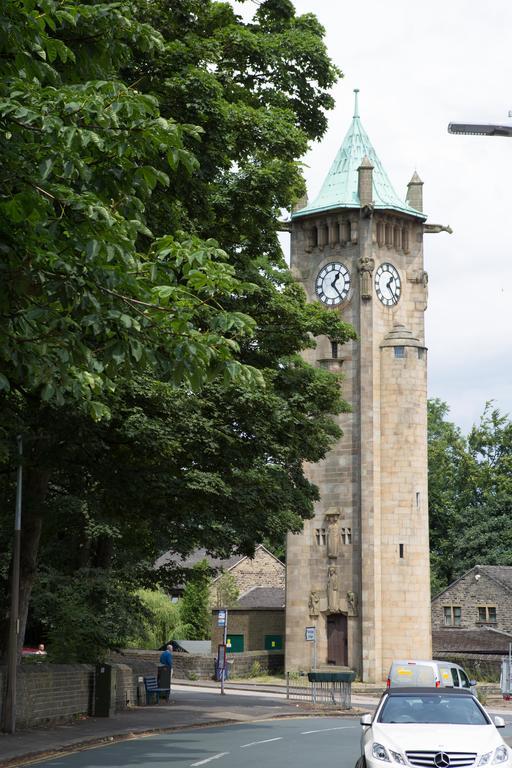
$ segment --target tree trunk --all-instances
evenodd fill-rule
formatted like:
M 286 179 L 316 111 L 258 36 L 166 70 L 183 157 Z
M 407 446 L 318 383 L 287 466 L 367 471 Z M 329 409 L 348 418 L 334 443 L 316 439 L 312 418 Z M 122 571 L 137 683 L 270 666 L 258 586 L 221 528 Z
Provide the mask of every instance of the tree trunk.
M 40 466 L 37 459 L 43 455 L 43 451 L 47 446 L 46 441 L 33 441 L 29 451 L 25 454 L 27 459 L 23 473 L 23 486 L 21 524 L 20 592 L 19 593 L 19 611 L 20 629 L 18 637 L 18 658 L 20 658 L 25 635 L 30 598 L 37 570 L 38 556 L 42 527 L 44 503 L 47 495 L 51 473 L 51 468 Z M 8 637 L 9 625 L 6 621 L 4 626 L 0 627 L 0 655 L 4 658 L 8 645 Z M 12 577 L 12 564 L 11 564 L 9 583 Z

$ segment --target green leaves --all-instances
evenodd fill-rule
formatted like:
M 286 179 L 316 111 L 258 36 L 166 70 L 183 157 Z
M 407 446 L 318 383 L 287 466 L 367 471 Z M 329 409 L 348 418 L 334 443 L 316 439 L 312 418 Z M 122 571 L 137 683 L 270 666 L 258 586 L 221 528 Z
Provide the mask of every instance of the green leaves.
M 4 244 L 2 282 L 0 286 L 0 360 L 11 389 L 40 397 L 42 403 L 85 402 L 95 420 L 109 413 L 101 404 L 102 392 L 114 386 L 117 377 L 150 365 L 158 376 L 196 386 L 218 374 L 237 351 L 232 341 L 252 332 L 253 321 L 237 312 L 230 322 L 218 301 L 242 291 L 217 244 L 197 237 L 154 243 L 145 212 L 155 190 L 170 186 L 170 175 L 160 166 L 167 155 L 174 172 L 194 173 L 199 163 L 184 142 L 199 135 L 199 129 L 161 116 L 155 95 L 140 92 L 118 79 L 116 56 L 123 50 L 123 64 L 138 52 L 151 56 L 162 48 L 161 35 L 115 4 L 56 3 L 36 0 L 30 6 L 13 4 L 4 9 L 5 57 L 0 60 L 0 150 L 5 160 L 0 186 L 1 236 Z M 84 80 L 83 75 L 94 71 L 95 79 Z M 185 363 L 186 349 L 195 351 Z

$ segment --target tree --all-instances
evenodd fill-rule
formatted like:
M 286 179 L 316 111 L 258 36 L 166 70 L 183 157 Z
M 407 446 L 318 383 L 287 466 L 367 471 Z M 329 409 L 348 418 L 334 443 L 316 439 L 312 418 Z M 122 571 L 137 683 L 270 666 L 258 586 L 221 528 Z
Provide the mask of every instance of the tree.
M 198 161 L 184 145 L 185 133 L 192 141 L 198 130 L 161 116 L 156 98 L 141 93 L 119 78 L 119 69 L 141 48 L 149 58 L 163 49 L 162 36 L 117 5 L 28 0 L 1 5 L 2 31 L 0 66 L 0 151 L 4 162 L 0 185 L 0 363 L 0 458 L 9 472 L 15 464 L 13 435 L 25 432 L 25 479 L 21 597 L 22 635 L 35 571 L 43 513 L 53 467 L 47 458 L 55 443 L 55 432 L 41 412 L 50 407 L 75 408 L 96 420 L 109 417 L 107 401 L 120 379 L 148 367 L 160 378 L 194 387 L 220 374 L 229 380 L 242 376 L 258 382 L 258 375 L 235 359 L 241 337 L 252 332 L 254 322 L 244 313 L 220 307 L 220 299 L 252 291 L 250 284 L 238 281 L 216 241 L 177 231 L 156 238 L 147 227 L 145 212 L 154 188 L 195 170 Z
M 461 434 L 460 429 L 446 419 L 449 409 L 447 404 L 438 399 L 428 401 L 428 444 L 430 541 L 432 590 L 434 594 L 444 588 L 457 576 L 461 573 L 457 552 L 459 540 L 462 534 L 467 507 L 473 499 L 476 464 L 468 449 L 467 439 Z
M 64 45 L 75 56 L 53 60 L 54 79 L 62 100 L 55 108 L 36 87 L 41 111 L 63 112 L 63 132 L 56 121 L 55 158 L 46 178 L 39 177 L 41 136 L 15 154 L 39 157 L 33 167 L 34 183 L 51 194 L 70 184 L 72 204 L 52 208 L 44 195 L 45 213 L 61 261 L 71 253 L 71 281 L 50 295 L 59 345 L 72 358 L 49 369 L 57 385 L 43 398 L 43 387 L 26 394 L 21 385 L 4 396 L 5 435 L 28 432 L 25 531 L 25 608 L 36 571 L 37 542 L 42 531 L 42 566 L 51 561 L 66 575 L 78 568 L 102 568 L 116 586 L 128 576 L 131 588 L 178 578 L 177 574 L 155 574 L 150 565 L 160 548 L 186 554 L 200 545 L 217 554 L 250 554 L 263 539 L 279 541 L 311 514 L 319 491 L 304 478 L 303 461 L 319 461 L 339 434 L 331 416 L 346 409 L 336 377 L 305 364 L 299 355 L 320 334 L 342 343 L 355 336 L 338 314 L 310 304 L 286 267 L 277 236 L 282 215 L 305 191 L 299 163 L 309 141 L 321 137 L 332 100 L 327 90 L 338 75 L 325 52 L 322 29 L 313 15 L 297 16 L 288 0 L 261 2 L 251 23 L 243 23 L 228 4 L 204 0 L 178 0 L 172 3 L 134 3 L 137 19 L 113 6 L 78 6 L 76 23 L 43 9 L 55 26 L 40 32 L 43 48 Z M 99 197 L 98 221 L 88 216 L 90 195 Z M 84 107 L 61 107 L 77 101 L 77 83 L 87 94 Z M 96 89 L 85 78 L 95 75 L 110 85 Z M 60 165 L 72 149 L 70 180 Z M 31 237 L 19 222 L 13 241 Z M 85 196 L 86 208 L 74 209 L 75 196 Z M 105 223 L 100 208 L 107 208 L 114 220 Z M 76 129 L 69 151 L 66 129 Z M 42 10 L 34 3 L 29 26 Z M 18 172 L 13 151 L 11 182 Z M 71 379 L 86 380 L 86 390 Z M 25 128 L 26 142 L 35 131 Z
M 132 636 L 127 642 L 127 647 L 150 649 L 156 649 L 166 644 L 173 639 L 177 640 L 186 638 L 192 629 L 187 625 L 183 624 L 178 603 L 172 603 L 168 596 L 161 590 L 139 590 L 136 594 L 148 612 L 148 617 L 144 622 L 143 631 L 137 635 Z
M 477 564 L 512 565 L 512 532 L 510 524 L 512 509 L 512 422 L 488 402 L 479 423 L 473 427 L 468 437 L 469 450 L 475 464 L 474 480 L 472 477 L 472 497 L 465 510 L 463 536 L 456 541 L 455 552 L 461 573 Z
M 238 599 L 239 595 L 239 591 L 236 580 L 232 573 L 225 571 L 215 581 L 212 586 L 213 588 L 213 593 L 211 596 L 212 607 L 221 608 L 230 608 L 234 606 Z
M 185 587 L 184 592 L 179 604 L 180 615 L 183 623 L 189 627 L 189 636 L 185 639 L 194 640 L 202 640 L 209 639 L 211 634 L 211 611 L 209 605 L 209 587 L 211 571 L 207 561 L 203 560 L 193 567 L 193 573 L 190 580 Z
M 478 424 L 473 427 L 468 436 L 464 437 L 455 425 L 447 421 L 448 406 L 440 400 L 429 401 L 429 495 L 432 583 L 434 593 L 439 591 L 460 575 L 477 564 L 512 565 L 512 536 L 509 523 L 512 509 L 512 423 L 488 402 Z

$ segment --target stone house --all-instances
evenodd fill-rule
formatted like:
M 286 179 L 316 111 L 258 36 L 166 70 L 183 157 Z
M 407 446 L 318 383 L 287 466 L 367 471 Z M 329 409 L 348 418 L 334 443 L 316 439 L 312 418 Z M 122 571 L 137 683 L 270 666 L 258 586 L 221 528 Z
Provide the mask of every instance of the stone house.
M 506 566 L 476 565 L 451 584 L 432 600 L 432 628 L 433 632 L 449 629 L 454 631 L 490 628 L 507 633 L 512 633 L 512 567 Z
M 217 585 L 223 573 L 230 573 L 233 577 L 239 592 L 240 597 L 255 587 L 279 588 L 284 590 L 285 582 L 285 565 L 267 549 L 262 545 L 258 545 L 253 558 L 237 555 L 227 559 L 216 559 L 207 554 L 206 550 L 202 549 L 196 551 L 186 559 L 182 559 L 170 552 L 164 554 L 155 562 L 155 568 L 172 565 L 184 569 L 189 569 L 202 560 L 206 559 L 209 565 L 216 570 L 217 575 L 213 579 L 210 589 L 212 605 L 218 605 Z M 180 597 L 183 591 L 184 585 L 176 585 L 171 597 L 175 599 Z

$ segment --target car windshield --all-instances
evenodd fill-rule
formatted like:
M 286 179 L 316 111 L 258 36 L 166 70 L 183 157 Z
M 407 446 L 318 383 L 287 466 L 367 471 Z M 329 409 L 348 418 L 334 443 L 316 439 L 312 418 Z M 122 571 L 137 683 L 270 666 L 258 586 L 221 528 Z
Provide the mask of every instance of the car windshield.
M 378 721 L 382 723 L 389 723 L 416 724 L 423 723 L 444 724 L 487 725 L 491 723 L 474 698 L 470 696 L 440 694 L 417 694 L 388 696 L 379 714 Z

